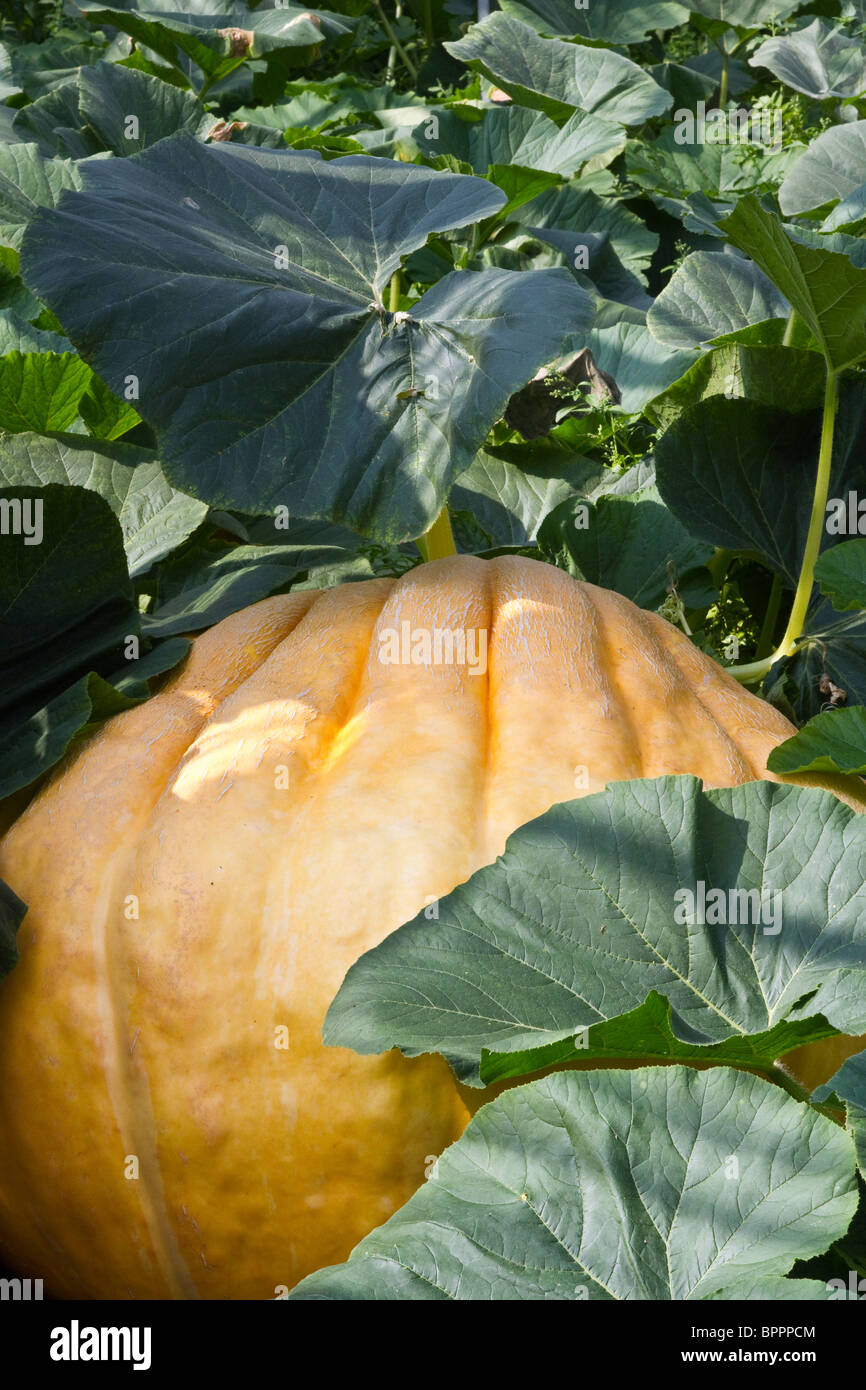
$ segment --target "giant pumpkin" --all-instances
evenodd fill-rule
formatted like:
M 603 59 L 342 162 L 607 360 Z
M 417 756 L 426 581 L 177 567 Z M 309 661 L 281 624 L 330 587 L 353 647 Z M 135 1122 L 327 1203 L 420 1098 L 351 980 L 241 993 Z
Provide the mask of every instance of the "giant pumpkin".
M 112 720 L 60 768 L 0 844 L 0 873 L 30 906 L 20 932 L 21 961 L 0 989 L 0 1257 L 59 1296 L 269 1298 L 319 1266 L 341 1260 L 421 1184 L 428 1159 L 457 1137 L 468 1117 L 463 1097 L 440 1058 L 366 1057 L 321 1045 L 322 1016 L 355 958 L 500 853 L 510 832 L 554 803 L 622 778 L 691 772 L 713 787 L 764 777 L 767 752 L 792 730 L 780 713 L 746 692 L 669 623 L 622 598 L 531 560 L 454 558 L 422 565 L 405 576 L 271 598 L 225 620 L 198 639 L 182 671 L 151 701 Z M 424 642 L 451 633 L 430 665 Z M 858 804 L 842 780 L 810 778 L 836 790 Z

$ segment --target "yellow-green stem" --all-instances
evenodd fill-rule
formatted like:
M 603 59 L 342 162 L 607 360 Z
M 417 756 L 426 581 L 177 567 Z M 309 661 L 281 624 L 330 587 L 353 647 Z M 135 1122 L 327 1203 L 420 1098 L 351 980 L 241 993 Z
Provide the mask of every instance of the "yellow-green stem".
M 787 318 L 784 332 L 782 345 L 788 347 L 792 345 L 797 316 L 795 310 L 792 308 Z
M 727 52 L 723 50 L 722 59 L 722 67 L 719 94 L 719 108 L 723 110 L 726 109 L 728 98 L 729 56 Z
M 415 541 L 424 561 L 429 561 L 457 554 L 447 506 L 445 506 L 429 530 Z
M 402 286 L 401 281 L 401 273 L 399 269 L 393 273 L 389 283 L 389 293 L 388 308 L 390 312 L 395 313 L 398 311 Z
M 810 524 L 799 578 L 786 630 L 778 647 L 768 656 L 754 662 L 729 669 L 729 673 L 742 683 L 751 683 L 762 679 L 777 661 L 792 654 L 802 634 L 814 581 L 814 572 L 825 522 L 826 508 L 830 482 L 835 419 L 838 396 L 838 379 L 836 373 L 828 369 L 818 467 Z

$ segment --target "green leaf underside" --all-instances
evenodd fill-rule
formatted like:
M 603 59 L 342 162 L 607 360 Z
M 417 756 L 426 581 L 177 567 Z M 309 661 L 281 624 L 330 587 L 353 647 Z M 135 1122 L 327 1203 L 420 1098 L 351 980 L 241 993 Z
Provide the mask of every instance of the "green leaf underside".
M 652 989 L 671 1002 L 671 1034 L 698 1058 L 705 1045 L 754 1037 L 820 1015 L 841 1032 L 866 1030 L 863 982 L 866 891 L 861 870 L 866 824 L 828 792 L 760 782 L 705 792 L 694 777 L 672 777 L 612 784 L 606 791 L 556 806 L 510 836 L 504 855 L 440 901 L 438 922 L 421 914 L 355 963 L 326 1015 L 324 1041 L 373 1054 L 396 1046 L 409 1056 L 439 1050 L 463 1080 L 477 1085 L 482 1052 L 530 1053 L 574 1039 L 578 1030 L 638 1011 Z M 723 892 L 723 916 L 742 920 L 701 923 L 697 899 L 700 884 Z M 674 895 L 685 888 L 693 894 L 694 923 L 674 921 L 674 912 L 688 916 L 689 901 Z M 760 1042 L 767 1063 L 784 1040 L 780 1033 Z M 640 1012 L 635 1017 L 636 1041 L 646 1022 Z
M 818 715 L 796 734 L 776 747 L 769 756 L 767 765 L 770 770 L 778 774 L 790 775 L 803 771 L 836 771 L 861 775 L 866 773 L 866 709 L 861 705 L 853 708 L 828 711 Z
M 671 1300 L 746 1297 L 825 1299 L 831 1294 L 819 1281 L 784 1279 L 795 1260 L 820 1253 L 846 1230 L 858 1204 L 852 1139 L 838 1126 L 766 1082 L 722 1067 L 706 1073 L 676 1067 L 587 1073 L 562 1072 L 509 1091 L 479 1111 L 460 1140 L 442 1154 L 422 1188 L 388 1222 L 361 1241 L 347 1262 L 309 1276 L 289 1296 L 295 1300 Z

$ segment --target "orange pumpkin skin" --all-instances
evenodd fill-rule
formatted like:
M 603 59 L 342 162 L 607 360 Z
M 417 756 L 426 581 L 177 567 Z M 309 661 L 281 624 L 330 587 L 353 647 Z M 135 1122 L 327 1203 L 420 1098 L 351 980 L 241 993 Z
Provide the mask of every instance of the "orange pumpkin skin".
M 366 1057 L 321 1045 L 321 1020 L 354 959 L 501 852 L 508 834 L 555 803 L 623 778 L 689 772 L 718 787 L 765 776 L 766 755 L 792 728 L 778 712 L 746 692 L 665 620 L 531 559 L 457 557 L 420 566 L 405 576 L 271 598 L 225 620 L 198 639 L 183 670 L 150 702 L 112 720 L 59 770 L 0 843 L 0 874 L 30 906 L 19 934 L 21 960 L 0 989 L 0 1257 L 59 1296 L 114 1298 L 271 1298 L 318 1267 L 340 1261 L 424 1181 L 425 1163 L 459 1135 L 468 1117 L 463 1095 L 440 1058 Z M 484 663 L 385 661 L 383 635 L 470 631 Z M 805 778 L 858 802 L 841 779 Z

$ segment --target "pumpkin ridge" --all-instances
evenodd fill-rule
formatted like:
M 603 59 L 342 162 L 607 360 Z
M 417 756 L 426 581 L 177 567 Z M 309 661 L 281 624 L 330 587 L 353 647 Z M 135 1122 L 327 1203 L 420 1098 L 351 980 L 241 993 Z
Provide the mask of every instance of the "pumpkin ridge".
M 123 973 L 130 963 L 110 923 L 122 919 L 123 891 L 117 887 L 125 869 L 128 882 L 137 842 L 130 843 L 106 866 L 104 886 L 94 907 L 93 938 L 95 959 L 102 967 L 95 972 L 97 995 L 103 1005 L 107 1039 L 106 1060 L 111 1062 L 112 1074 L 105 1067 L 105 1090 L 126 1151 L 140 1160 L 135 1194 L 161 1271 L 174 1298 L 199 1299 L 200 1295 L 189 1268 L 181 1252 L 162 1183 L 156 1127 L 150 1088 L 142 1066 L 143 1085 L 137 1085 L 128 1061 L 133 1049 L 123 1025 Z M 291 635 L 320 600 L 317 593 L 289 630 L 277 639 L 262 664 L 253 668 L 214 699 L 204 670 L 198 684 L 186 693 L 183 686 L 193 673 L 186 662 L 165 694 L 191 694 L 193 688 L 208 701 L 200 710 L 194 735 L 165 774 L 164 786 L 140 822 L 137 830 L 141 836 L 171 793 L 178 770 L 221 707 L 254 676 Z M 285 596 L 288 602 L 277 605 L 272 597 L 261 602 L 280 613 L 297 605 L 297 596 Z M 236 613 L 223 620 L 232 632 L 237 622 Z M 215 641 L 220 623 L 210 630 Z
M 688 665 L 679 660 L 680 653 L 687 655 L 683 643 L 687 645 L 689 654 L 703 655 L 667 619 L 645 610 L 639 610 L 639 622 L 655 649 L 659 651 L 661 659 L 676 672 L 677 683 L 690 696 L 691 714 L 702 711 L 717 734 L 727 747 L 733 765 L 740 764 L 745 771 L 752 775 L 743 780 L 761 780 L 763 774 L 756 770 L 750 755 L 742 750 L 715 710 L 701 696 L 696 680 L 690 676 Z M 718 679 L 718 672 L 700 661 L 695 661 L 696 668 Z M 741 698 L 744 693 L 734 682 L 736 692 Z M 663 640 L 665 636 L 675 639 L 667 643 Z
M 602 667 L 606 678 L 606 683 L 615 703 L 615 709 L 612 716 L 619 724 L 624 724 L 629 734 L 635 769 L 629 774 L 636 778 L 645 776 L 645 759 L 640 729 L 632 717 L 627 697 L 617 670 L 609 655 L 614 649 L 615 636 L 611 629 L 610 616 L 603 603 L 597 600 L 598 586 L 585 582 L 579 582 L 579 587 L 595 613 L 600 641 L 595 656 L 597 664 Z M 663 667 L 673 663 L 664 662 Z
M 173 1298 L 199 1298 L 198 1290 L 179 1248 L 161 1180 L 156 1129 L 149 1086 L 136 1086 L 127 1059 L 131 1057 L 136 1041 L 127 1044 L 122 1015 L 123 970 L 130 965 L 110 924 L 122 916 L 123 893 L 117 886 L 123 869 L 128 870 L 136 848 L 134 843 L 124 845 L 121 853 L 115 854 L 106 874 L 106 883 L 94 908 L 94 957 L 103 967 L 97 971 L 97 993 L 106 1011 L 106 1031 L 111 1044 L 106 1048 L 106 1060 L 113 1067 L 113 1074 L 105 1066 L 104 1077 L 106 1092 L 127 1153 L 139 1158 L 136 1194 L 158 1263 Z M 141 1093 L 143 1089 L 146 1096 L 146 1114 Z
M 761 714 L 765 725 L 777 713 L 772 706 L 742 688 L 724 668 L 717 665 L 684 637 L 685 646 L 677 642 L 688 661 L 680 662 L 670 651 L 669 643 L 664 639 L 677 639 L 681 634 L 661 616 L 647 612 L 644 616 L 656 636 L 675 661 L 683 682 L 689 690 L 697 704 L 703 707 L 707 715 L 752 775 L 748 780 L 774 780 L 765 768 L 758 768 L 750 752 L 743 748 L 722 718 L 713 703 L 718 692 L 736 697 L 741 718 L 744 708 Z M 697 682 L 698 672 L 713 677 L 708 685 L 699 688 Z M 780 739 L 788 735 L 791 726 L 784 727 L 780 724 L 778 735 Z

